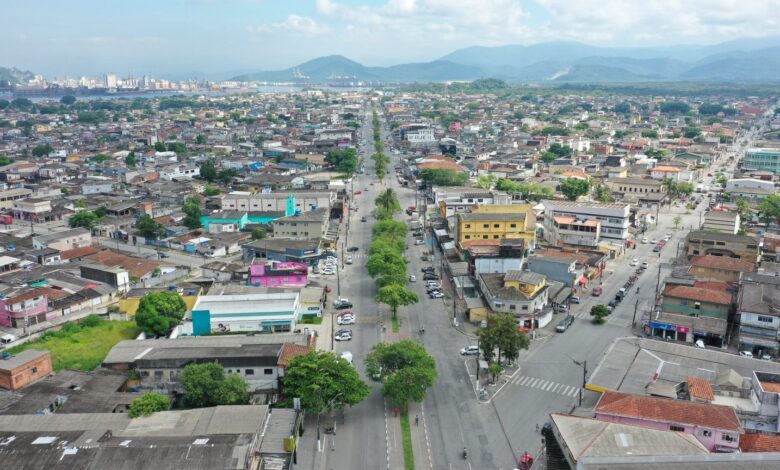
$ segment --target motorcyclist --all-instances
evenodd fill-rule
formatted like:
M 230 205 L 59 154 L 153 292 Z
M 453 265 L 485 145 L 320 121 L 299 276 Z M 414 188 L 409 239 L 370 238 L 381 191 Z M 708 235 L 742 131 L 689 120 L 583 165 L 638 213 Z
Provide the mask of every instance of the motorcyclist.
M 463 449 L 463 459 L 467 459 L 467 449 L 465 446 Z

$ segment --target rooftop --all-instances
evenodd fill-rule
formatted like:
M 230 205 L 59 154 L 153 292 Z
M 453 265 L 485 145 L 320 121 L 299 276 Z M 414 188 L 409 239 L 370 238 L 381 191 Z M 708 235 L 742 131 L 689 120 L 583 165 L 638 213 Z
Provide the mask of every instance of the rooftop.
M 686 239 L 688 241 L 701 239 L 706 240 L 715 240 L 736 243 L 753 244 L 757 245 L 758 241 L 756 238 L 745 235 L 738 235 L 720 232 L 713 232 L 701 230 L 697 230 L 689 232 L 689 233 Z
M 5 371 L 11 371 L 32 361 L 51 354 L 49 350 L 27 349 L 11 356 L 7 359 L 0 359 L 0 370 Z
M 730 271 L 749 272 L 754 272 L 756 268 L 755 263 L 745 260 L 730 257 L 708 255 L 696 256 L 691 258 L 691 267 L 700 267 Z
M 734 409 L 726 406 L 691 402 L 687 401 L 653 397 L 609 391 L 605 391 L 595 408 L 594 412 L 624 417 L 636 418 L 669 423 L 679 423 L 731 431 L 742 432 L 742 427 Z

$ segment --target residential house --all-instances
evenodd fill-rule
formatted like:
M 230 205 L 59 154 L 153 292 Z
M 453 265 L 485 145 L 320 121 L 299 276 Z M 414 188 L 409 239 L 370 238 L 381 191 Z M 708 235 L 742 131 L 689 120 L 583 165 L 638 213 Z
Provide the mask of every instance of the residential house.
M 505 274 L 482 273 L 477 276 L 480 289 L 488 305 L 493 312 L 508 313 L 518 318 L 519 323 L 529 328 L 542 328 L 552 319 L 552 312 L 542 312 L 548 301 L 548 283 L 545 276 L 537 273 L 521 271 L 509 271 Z
M 738 452 L 740 435 L 744 431 L 733 407 L 727 406 L 645 396 L 609 391 L 605 391 L 594 409 L 596 419 L 604 421 L 684 433 L 694 436 L 709 452 Z
M 690 261 L 691 265 L 688 272 L 700 281 L 717 281 L 738 284 L 743 273 L 750 273 L 755 272 L 756 268 L 755 263 L 745 260 L 720 256 L 704 255 L 692 257 Z
M 694 256 L 705 255 L 724 256 L 737 258 L 752 262 L 758 261 L 759 257 L 759 242 L 756 238 L 746 235 L 738 235 L 726 233 L 719 233 L 702 230 L 690 231 L 686 237 L 686 255 L 690 258 Z
M 47 350 L 28 349 L 7 357 L 0 358 L 0 388 L 2 388 L 13 391 L 23 388 L 31 383 L 52 373 L 52 367 L 51 352 Z
M 629 237 L 630 217 L 630 205 L 625 203 L 607 203 L 546 200 L 542 202 L 545 208 L 544 217 L 544 236 L 547 241 L 554 245 L 560 244 L 592 246 L 607 244 L 620 248 L 624 247 Z
M 607 187 L 611 190 L 614 196 L 622 201 L 646 207 L 651 207 L 664 202 L 667 197 L 667 192 L 662 182 L 656 179 L 648 178 L 625 177 L 619 178 L 609 178 L 606 182 Z
M 308 283 L 308 265 L 300 263 L 275 261 L 262 262 L 255 261 L 249 267 L 249 284 L 254 286 L 267 287 L 281 287 L 300 288 L 305 287 Z
M 653 337 L 672 338 L 678 341 L 692 343 L 701 340 L 706 346 L 723 347 L 727 344 L 726 340 L 730 315 L 732 310 L 734 288 L 727 284 L 720 282 L 706 282 L 696 281 L 694 285 L 666 284 L 662 292 L 662 299 L 659 313 L 653 315 L 648 325 L 652 330 Z
M 777 358 L 780 350 L 778 343 L 780 339 L 780 277 L 758 274 L 745 274 L 742 279 L 737 302 L 736 315 L 739 326 L 739 348 L 743 351 L 750 351 L 758 355 L 767 354 Z
M 54 232 L 47 235 L 38 235 L 33 238 L 33 248 L 38 249 L 48 248 L 65 251 L 92 245 L 92 236 L 89 230 L 82 228 L 77 228 L 59 232 Z
M 682 170 L 676 167 L 663 165 L 659 165 L 652 169 L 650 173 L 651 178 L 658 180 L 663 180 L 670 179 L 676 182 L 683 181 L 683 179 L 681 176 Z

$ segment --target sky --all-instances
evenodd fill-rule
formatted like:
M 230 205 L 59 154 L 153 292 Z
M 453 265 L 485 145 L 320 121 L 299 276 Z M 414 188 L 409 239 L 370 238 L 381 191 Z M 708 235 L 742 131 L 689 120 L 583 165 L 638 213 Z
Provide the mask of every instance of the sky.
M 685 44 L 711 44 L 737 38 L 776 35 L 780 24 L 780 0 L 187 0 L 35 0 L 19 1 L 5 0 L 0 11 L 0 66 L 21 68 L 49 76 L 98 76 L 113 71 L 121 76 L 206 74 L 230 76 L 239 72 L 283 69 L 323 55 L 340 54 L 367 65 L 375 66 L 434 60 L 462 47 L 481 45 L 530 44 L 547 41 L 570 40 L 605 46 L 647 46 Z

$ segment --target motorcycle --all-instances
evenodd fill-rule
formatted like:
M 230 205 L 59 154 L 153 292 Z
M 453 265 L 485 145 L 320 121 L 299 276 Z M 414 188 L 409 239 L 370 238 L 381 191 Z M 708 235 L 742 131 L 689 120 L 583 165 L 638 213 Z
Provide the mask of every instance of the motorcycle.
M 467 449 L 464 447 L 462 454 L 463 459 L 466 460 L 468 457 Z

